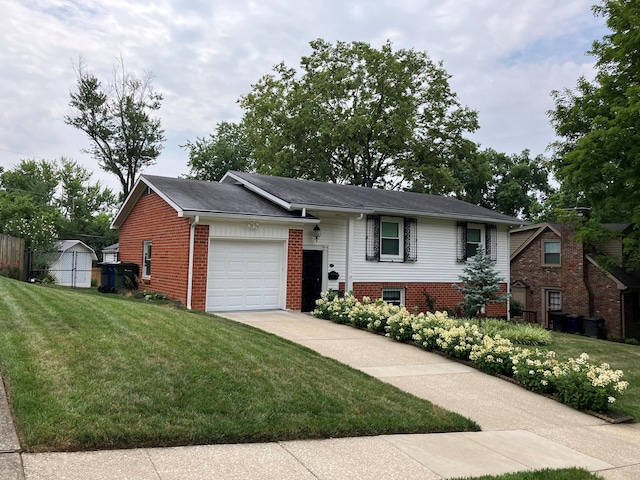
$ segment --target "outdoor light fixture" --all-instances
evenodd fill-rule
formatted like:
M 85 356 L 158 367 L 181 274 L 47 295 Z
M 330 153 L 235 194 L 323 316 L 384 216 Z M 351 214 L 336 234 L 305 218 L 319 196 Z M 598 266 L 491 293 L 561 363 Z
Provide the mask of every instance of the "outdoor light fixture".
M 255 221 L 251 221 L 249 222 L 248 223 L 248 228 L 256 230 L 259 226 L 259 223 Z
M 313 228 L 312 232 L 312 236 L 316 239 L 316 243 L 321 235 L 321 230 L 319 226 L 317 225 Z

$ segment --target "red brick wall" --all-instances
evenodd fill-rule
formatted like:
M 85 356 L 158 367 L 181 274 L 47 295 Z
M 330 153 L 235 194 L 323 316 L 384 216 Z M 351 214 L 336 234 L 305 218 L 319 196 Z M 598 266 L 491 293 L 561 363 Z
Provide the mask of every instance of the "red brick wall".
M 535 310 L 538 314 L 538 319 L 542 321 L 547 313 L 543 311 L 544 301 L 544 288 L 554 287 L 560 289 L 562 297 L 562 312 L 604 318 L 606 331 L 614 336 L 621 337 L 621 295 L 614 282 L 606 276 L 602 275 L 598 268 L 585 259 L 583 244 L 574 241 L 572 226 L 568 225 L 562 227 L 561 267 L 542 267 L 542 245 L 544 240 L 558 240 L 558 236 L 549 230 L 540 235 L 519 255 L 511 262 L 511 282 L 521 281 L 528 285 L 527 300 L 527 310 Z
M 414 305 L 418 307 L 419 311 L 426 311 L 426 303 L 423 291 L 427 291 L 430 296 L 435 298 L 435 309 L 441 311 L 446 307 L 454 309 L 458 304 L 464 300 L 463 295 L 453 287 L 450 282 L 436 283 L 378 282 L 355 282 L 353 286 L 353 293 L 356 298 L 361 299 L 365 296 L 375 299 L 382 297 L 382 290 L 385 288 L 403 288 L 405 291 L 405 305 L 409 310 L 413 310 Z M 507 312 L 506 304 L 489 304 L 487 307 L 487 316 L 506 316 Z M 507 288 L 506 283 L 501 283 L 501 292 L 506 294 Z M 344 283 L 340 283 L 340 289 L 344 289 Z
M 194 235 L 193 277 L 192 286 L 192 291 L 191 308 L 204 311 L 206 307 L 207 275 L 208 275 L 208 252 L 210 243 L 209 234 L 209 225 L 196 225 Z
M 562 302 L 563 310 L 569 313 L 577 314 L 586 316 L 590 316 L 590 299 L 589 288 L 585 281 L 586 274 L 585 265 L 584 248 L 583 244 L 574 240 L 574 232 L 570 225 L 562 225 L 561 261 L 562 265 Z
M 176 211 L 159 197 L 156 193 L 141 196 L 120 229 L 119 235 L 120 253 L 120 260 L 124 262 L 130 262 L 138 264 L 140 269 L 140 276 L 142 280 L 143 247 L 143 241 L 152 241 L 151 279 L 143 279 L 143 283 L 139 285 L 139 289 L 147 289 L 162 293 L 185 304 L 186 300 L 188 271 L 189 233 L 190 228 L 188 219 L 178 217 Z
M 537 318 L 541 321 L 544 317 L 542 310 L 544 305 L 543 292 L 544 287 L 558 288 L 562 289 L 562 267 L 542 267 L 542 245 L 544 240 L 559 240 L 559 237 L 552 231 L 548 230 L 541 234 L 521 253 L 516 258 L 511 264 L 511 282 L 521 281 L 528 286 L 526 309 L 538 312 Z M 561 264 L 564 260 L 561 255 Z
M 588 282 L 592 290 L 598 294 L 594 295 L 593 308 L 591 316 L 605 319 L 605 327 L 606 333 L 618 338 L 622 338 L 622 327 L 620 322 L 622 305 L 621 304 L 621 294 L 616 285 L 608 276 L 602 274 L 598 268 L 589 262 L 587 262 L 587 272 Z
M 303 230 L 296 230 L 290 228 L 288 238 L 287 267 L 287 277 L 286 308 L 291 310 L 300 311 L 302 306 L 302 269 L 303 247 Z

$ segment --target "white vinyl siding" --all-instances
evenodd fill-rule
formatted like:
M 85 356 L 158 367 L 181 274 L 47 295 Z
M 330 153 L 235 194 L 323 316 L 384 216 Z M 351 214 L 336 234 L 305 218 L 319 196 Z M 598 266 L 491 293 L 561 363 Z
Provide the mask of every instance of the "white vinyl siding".
M 366 221 L 362 219 L 355 222 L 355 227 L 353 259 L 353 282 L 457 282 L 465 264 L 456 262 L 457 223 L 453 220 L 447 220 L 418 218 L 417 225 L 417 261 L 409 263 L 376 262 L 366 261 Z M 508 239 L 508 227 L 500 224 L 497 228 L 497 261 L 494 266 L 499 275 L 507 281 L 509 272 Z
M 339 279 L 335 280 L 326 279 L 326 289 L 339 290 L 339 282 L 344 282 L 346 278 L 346 269 L 345 264 L 347 235 L 346 237 L 347 225 L 347 220 L 345 216 L 322 216 L 319 224 L 322 234 L 317 243 L 310 233 L 315 225 L 307 225 L 304 227 L 303 244 L 305 249 L 315 249 L 322 248 L 325 252 L 325 264 L 327 271 L 336 271 L 339 275 Z

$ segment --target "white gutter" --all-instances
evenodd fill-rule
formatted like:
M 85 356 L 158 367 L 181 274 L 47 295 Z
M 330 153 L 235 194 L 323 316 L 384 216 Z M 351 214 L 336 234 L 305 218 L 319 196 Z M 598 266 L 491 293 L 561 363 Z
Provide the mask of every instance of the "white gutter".
M 360 208 L 356 210 L 348 207 L 333 207 L 320 205 L 298 204 L 290 204 L 290 210 L 304 210 L 314 212 L 333 212 L 359 215 L 370 214 L 393 216 L 405 216 L 465 221 L 470 222 L 521 226 L 524 222 L 514 218 L 513 220 L 503 219 L 497 219 L 483 216 L 456 214 L 455 215 L 421 211 L 397 209 L 393 210 L 378 210 L 371 208 Z
M 234 213 L 221 213 L 201 211 L 193 211 L 185 210 L 181 216 L 187 218 L 193 218 L 202 217 L 202 221 L 206 221 L 208 219 L 221 219 L 238 221 L 242 222 L 249 221 L 257 221 L 267 223 L 284 223 L 288 224 L 303 223 L 311 224 L 320 222 L 320 219 L 311 217 L 283 217 L 259 215 L 245 215 Z
M 192 300 L 193 278 L 194 245 L 195 229 L 198 224 L 200 220 L 200 216 L 196 216 L 190 226 L 189 253 L 188 276 L 187 301 L 187 309 L 190 310 L 192 309 Z

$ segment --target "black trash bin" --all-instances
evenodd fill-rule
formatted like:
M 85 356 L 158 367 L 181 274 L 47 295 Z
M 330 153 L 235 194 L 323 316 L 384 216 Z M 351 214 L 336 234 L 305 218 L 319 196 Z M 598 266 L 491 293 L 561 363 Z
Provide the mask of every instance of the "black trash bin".
M 566 317 L 566 329 L 567 333 L 571 333 L 573 334 L 577 333 L 582 334 L 583 330 L 583 316 L 575 314 L 567 314 Z
M 595 337 L 600 338 L 604 338 L 604 319 L 595 317 L 585 317 L 583 320 L 583 332 L 585 336 Z
M 549 319 L 551 323 L 551 327 L 553 331 L 566 332 L 566 315 L 560 311 L 549 311 Z
M 100 263 L 101 271 L 101 278 L 100 287 L 97 289 L 102 293 L 109 293 L 115 290 L 115 268 L 116 264 L 110 263 Z
M 122 288 L 132 290 L 137 289 L 138 269 L 138 265 L 133 263 L 120 263 L 116 264 L 115 271 L 115 286 L 117 290 Z
M 99 291 L 103 293 L 114 293 L 121 289 L 128 289 L 132 290 L 137 289 L 138 269 L 138 265 L 133 263 L 123 263 L 105 263 L 101 264 L 101 284 Z

